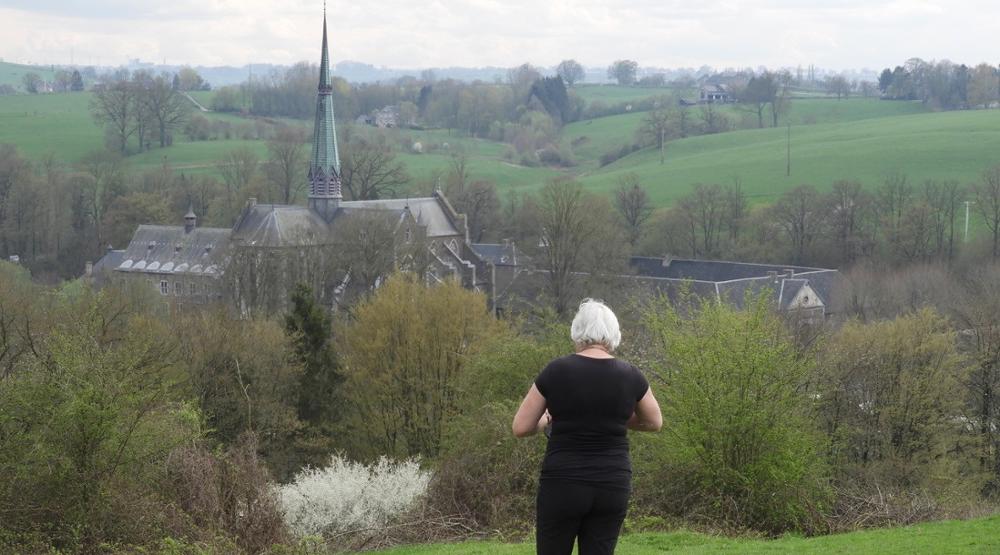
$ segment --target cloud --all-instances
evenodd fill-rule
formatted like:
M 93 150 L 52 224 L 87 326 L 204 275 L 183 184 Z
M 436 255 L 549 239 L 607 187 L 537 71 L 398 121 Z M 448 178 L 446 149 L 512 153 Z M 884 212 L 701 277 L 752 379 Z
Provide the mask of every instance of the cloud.
M 978 0 L 951 2 L 928 0 L 732 0 L 693 2 L 689 0 L 423 0 L 382 0 L 378 2 L 331 0 L 328 7 L 333 60 L 359 60 L 377 65 L 408 68 L 451 66 L 513 66 L 526 61 L 549 67 L 570 56 L 589 66 L 602 66 L 621 58 L 637 59 L 644 66 L 673 67 L 711 65 L 719 67 L 816 65 L 834 69 L 891 66 L 913 56 L 976 63 L 987 57 L 986 46 L 993 42 L 1000 5 Z M 201 65 L 241 65 L 248 62 L 290 63 L 318 58 L 321 3 L 314 0 L 172 0 L 168 2 L 137 2 L 133 0 L 65 0 L 50 2 L 6 0 L 0 10 L 0 55 L 10 60 L 44 63 L 83 63 L 120 64 L 131 58 Z

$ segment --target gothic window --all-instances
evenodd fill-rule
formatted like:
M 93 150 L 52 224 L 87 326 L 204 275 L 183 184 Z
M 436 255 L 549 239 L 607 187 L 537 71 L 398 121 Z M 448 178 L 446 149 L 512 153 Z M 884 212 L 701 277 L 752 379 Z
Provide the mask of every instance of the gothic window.
M 196 283 L 192 282 L 189 285 L 189 295 L 194 296 L 197 292 L 197 288 Z
M 182 295 L 183 291 L 183 287 L 182 282 L 175 282 L 175 295 L 178 296 Z
M 161 295 L 169 295 L 169 285 L 168 281 L 164 280 L 160 280 L 160 291 Z
M 459 251 L 458 246 L 457 240 L 453 239 L 449 242 L 450 249 L 451 248 L 456 254 Z
M 408 244 L 412 242 L 412 232 L 411 228 L 407 227 L 405 233 L 405 242 Z

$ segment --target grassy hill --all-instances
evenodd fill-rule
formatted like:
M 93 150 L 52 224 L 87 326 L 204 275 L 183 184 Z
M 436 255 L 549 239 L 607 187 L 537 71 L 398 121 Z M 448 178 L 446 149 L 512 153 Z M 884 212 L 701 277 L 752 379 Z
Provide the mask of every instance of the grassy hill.
M 738 553 L 749 555 L 765 554 L 812 555 L 824 555 L 862 553 L 876 553 L 883 555 L 990 554 L 1000 552 L 1000 516 L 975 520 L 936 522 L 901 528 L 874 530 L 810 538 L 790 537 L 772 540 L 734 539 L 687 532 L 630 534 L 622 538 L 616 551 L 621 555 L 650 555 L 664 553 L 683 555 L 698 555 Z M 463 544 L 414 546 L 385 551 L 384 555 L 526 555 L 534 553 L 534 544 L 503 544 L 492 542 L 468 542 Z
M 583 176 L 581 182 L 594 191 L 610 191 L 623 173 L 634 172 L 640 176 L 658 205 L 667 204 L 689 191 L 694 183 L 730 183 L 735 176 L 740 178 L 748 195 L 762 199 L 772 198 L 784 191 L 804 183 L 825 187 L 839 179 L 855 179 L 870 185 L 880 183 L 889 174 L 900 172 L 919 182 L 928 179 L 954 179 L 964 182 L 975 180 L 987 166 L 1000 163 L 1000 111 L 963 111 L 874 118 L 845 122 L 791 127 L 791 177 L 786 177 L 786 128 L 757 129 L 690 138 L 667 143 L 666 162 L 661 165 L 655 148 L 641 151 Z
M 633 153 L 606 167 L 598 167 L 599 156 L 633 142 L 644 113 L 631 113 L 572 123 L 564 128 L 561 140 L 572 147 L 578 165 L 572 168 L 527 168 L 505 160 L 508 145 L 441 131 L 388 131 L 387 140 L 398 146 L 399 156 L 416 182 L 427 184 L 448 171 L 453 151 L 465 151 L 473 179 L 495 180 L 502 194 L 507 189 L 534 190 L 557 175 L 578 175 L 586 187 L 596 191 L 611 191 L 622 174 L 635 171 L 643 180 L 657 205 L 666 206 L 699 182 L 729 183 L 738 176 L 751 198 L 763 202 L 803 182 L 825 187 L 837 179 L 858 179 L 870 186 L 881 182 L 889 173 L 902 172 L 918 182 L 928 178 L 973 181 L 985 167 L 1000 162 L 1000 110 L 930 113 L 919 103 L 854 98 L 843 101 L 819 98 L 794 100 L 789 115 L 792 126 L 792 175 L 785 177 L 786 128 L 753 129 L 675 140 L 666 145 L 666 164 L 660 165 L 658 152 L 649 149 Z M 103 133 L 89 114 L 90 93 L 0 96 L 0 143 L 13 143 L 29 158 L 38 159 L 51 151 L 70 164 L 103 145 Z M 128 157 L 128 163 L 139 170 L 167 164 L 183 172 L 217 174 L 215 163 L 230 150 L 245 146 L 265 157 L 265 142 L 233 139 L 189 143 L 180 136 L 174 146 Z M 579 87 L 592 97 L 617 98 L 658 90 L 596 85 Z M 245 126 L 247 121 L 237 115 L 211 114 L 207 117 Z M 746 111 L 734 106 L 722 107 L 732 120 L 746 116 Z M 414 141 L 421 141 L 425 153 L 413 153 L 408 146 Z M 195 93 L 200 101 L 210 102 L 211 92 Z
M 24 75 L 28 73 L 37 73 L 44 81 L 53 81 L 55 72 L 51 68 L 40 66 L 32 66 L 17 64 L 6 62 L 0 62 L 0 85 L 9 85 L 20 91 L 24 92 L 24 88 L 22 80 Z

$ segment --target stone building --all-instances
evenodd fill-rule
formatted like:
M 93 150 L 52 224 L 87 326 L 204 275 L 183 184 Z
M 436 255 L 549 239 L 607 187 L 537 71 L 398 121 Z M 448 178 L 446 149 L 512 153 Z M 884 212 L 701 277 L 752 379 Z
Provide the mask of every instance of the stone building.
M 466 218 L 456 212 L 441 192 L 422 198 L 344 201 L 334 118 L 326 23 L 324 16 L 320 72 L 312 147 L 308 172 L 309 189 L 308 206 L 264 204 L 250 198 L 231 229 L 198 227 L 196 213 L 188 211 L 183 226 L 140 225 L 126 249 L 109 253 L 93 267 L 101 272 L 95 279 L 123 286 L 151 288 L 175 305 L 226 303 L 245 316 L 286 311 L 291 292 L 299 284 L 309 285 L 324 305 L 333 306 L 351 301 L 352 297 L 376 285 L 392 269 L 407 268 L 419 271 L 430 282 L 455 279 L 467 287 L 492 294 L 492 265 L 470 248 Z

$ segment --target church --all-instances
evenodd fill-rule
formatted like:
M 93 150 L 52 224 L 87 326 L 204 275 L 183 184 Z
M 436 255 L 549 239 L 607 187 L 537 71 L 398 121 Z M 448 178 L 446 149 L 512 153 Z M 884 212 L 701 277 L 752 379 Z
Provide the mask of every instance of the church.
M 418 272 L 430 283 L 453 279 L 492 298 L 494 265 L 472 249 L 465 216 L 456 212 L 441 192 L 422 198 L 375 200 L 343 200 L 341 174 L 334 117 L 326 19 L 324 15 L 321 62 L 311 154 L 307 176 L 309 189 L 307 206 L 264 204 L 249 199 L 232 228 L 198 227 L 197 215 L 189 209 L 182 225 L 140 225 L 124 250 L 110 250 L 92 268 L 92 274 L 103 283 L 125 287 L 147 287 L 175 306 L 226 303 L 244 317 L 286 311 L 292 292 L 300 283 L 309 286 L 324 305 L 334 308 L 377 286 L 380 280 L 397 268 Z

